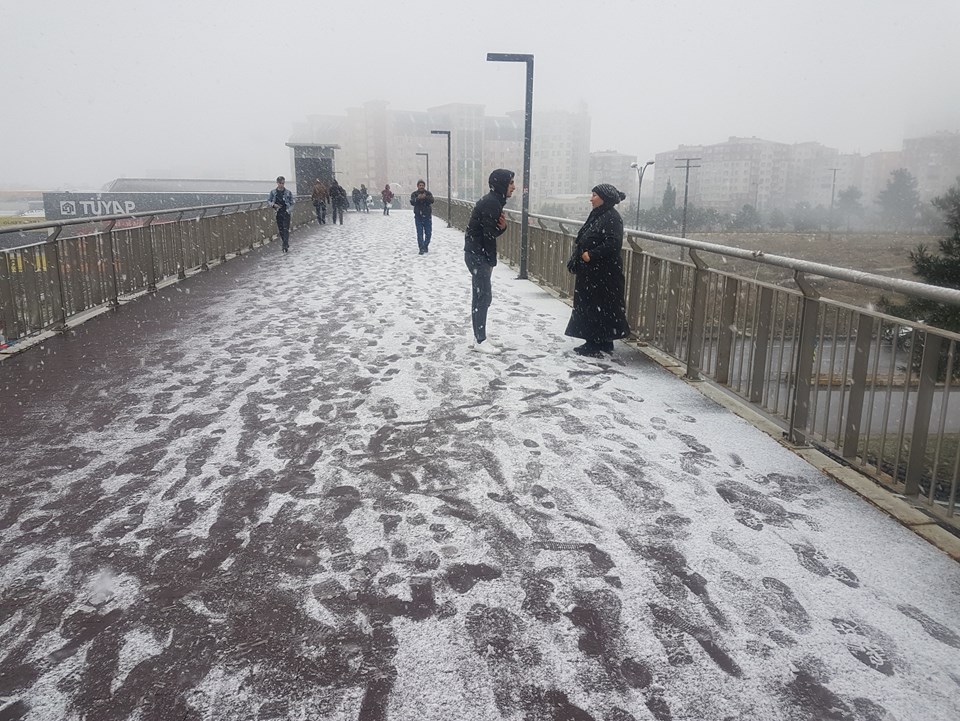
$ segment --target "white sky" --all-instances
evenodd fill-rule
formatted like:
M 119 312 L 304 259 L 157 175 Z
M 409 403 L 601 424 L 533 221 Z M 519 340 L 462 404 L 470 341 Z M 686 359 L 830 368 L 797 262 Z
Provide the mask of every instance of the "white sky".
M 288 141 L 293 124 L 312 114 L 337 114 L 366 100 L 385 99 L 396 109 L 420 110 L 450 102 L 481 103 L 494 114 L 523 108 L 523 65 L 485 62 L 486 52 L 534 53 L 536 57 L 534 109 L 571 109 L 585 101 L 592 116 L 592 150 L 613 149 L 647 158 L 681 144 L 717 143 L 735 134 L 785 142 L 815 140 L 849 153 L 900 149 L 903 138 L 940 130 L 960 131 L 960 93 L 956 92 L 960 54 L 955 35 L 960 23 L 958 0 L 709 0 L 612 0 L 570 3 L 561 0 L 366 2 L 215 0 L 92 0 L 82 3 L 0 0 L 0 86 L 5 108 L 0 114 L 0 187 L 95 188 L 117 176 L 172 175 L 266 179 L 289 169 Z

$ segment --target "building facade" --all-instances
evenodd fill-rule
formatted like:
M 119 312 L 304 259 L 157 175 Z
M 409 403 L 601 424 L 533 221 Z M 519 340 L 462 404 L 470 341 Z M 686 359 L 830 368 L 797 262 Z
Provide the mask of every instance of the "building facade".
M 504 167 L 516 171 L 518 189 L 522 181 L 524 133 L 524 117 L 522 112 L 509 113 L 506 117 L 486 116 L 483 105 L 456 103 L 431 108 L 424 112 L 392 110 L 384 102 L 374 101 L 347 110 L 346 117 L 326 116 L 309 116 L 306 121 L 295 125 L 291 143 L 322 143 L 340 146 L 335 159 L 337 178 L 348 189 L 365 184 L 371 193 L 389 182 L 396 193 L 411 192 L 418 179 L 427 179 L 426 162 L 429 156 L 429 184 L 436 195 L 447 195 L 447 146 L 445 135 L 431 134 L 431 130 L 451 130 L 451 192 L 453 197 L 475 200 L 488 192 L 486 179 L 493 168 Z M 589 168 L 590 116 L 583 106 L 575 112 L 535 112 L 532 133 L 530 208 L 534 211 L 550 196 L 589 192 Z M 521 195 L 518 191 L 514 203 L 518 208 Z

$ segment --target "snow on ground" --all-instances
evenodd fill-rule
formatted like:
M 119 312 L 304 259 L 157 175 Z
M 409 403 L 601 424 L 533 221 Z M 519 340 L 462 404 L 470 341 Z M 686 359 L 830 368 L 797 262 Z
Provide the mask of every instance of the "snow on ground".
M 510 348 L 500 357 L 469 352 L 469 277 L 462 260 L 462 236 L 437 219 L 430 254 L 418 257 L 412 215 L 371 213 L 295 233 L 287 256 L 274 244 L 124 307 L 0 365 L 0 397 L 5 405 L 0 512 L 3 602 L 0 606 L 0 719 L 243 719 L 480 720 L 627 719 L 935 721 L 960 718 L 960 568 L 937 550 L 623 344 L 611 360 L 582 359 L 562 332 L 570 309 L 502 265 L 496 271 L 489 330 Z

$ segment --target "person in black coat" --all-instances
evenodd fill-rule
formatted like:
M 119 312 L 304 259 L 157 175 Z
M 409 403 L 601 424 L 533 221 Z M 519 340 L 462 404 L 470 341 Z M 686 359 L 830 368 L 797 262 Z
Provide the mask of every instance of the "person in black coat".
M 333 224 L 336 224 L 339 216 L 339 222 L 342 226 L 344 211 L 348 206 L 347 191 L 334 179 L 329 189 L 329 195 L 331 202 L 331 207 L 333 211 Z
M 481 353 L 500 354 L 499 343 L 487 342 L 486 329 L 487 312 L 492 300 L 491 278 L 493 269 L 497 263 L 497 239 L 506 229 L 506 220 L 503 210 L 508 198 L 514 193 L 514 172 L 504 169 L 496 169 L 490 175 L 488 181 L 490 192 L 477 202 L 473 210 L 465 232 L 464 258 L 472 278 L 472 322 L 475 342 L 470 349 Z
M 623 239 L 623 220 L 614 206 L 627 196 L 610 184 L 601 184 L 593 188 L 591 202 L 593 209 L 578 234 L 572 255 L 567 265 L 569 271 L 576 274 L 572 314 L 565 335 L 585 339 L 585 343 L 573 349 L 577 354 L 600 358 L 602 352 L 613 353 L 613 339 L 626 337 L 630 333 L 624 302 L 625 284 L 621 254 Z

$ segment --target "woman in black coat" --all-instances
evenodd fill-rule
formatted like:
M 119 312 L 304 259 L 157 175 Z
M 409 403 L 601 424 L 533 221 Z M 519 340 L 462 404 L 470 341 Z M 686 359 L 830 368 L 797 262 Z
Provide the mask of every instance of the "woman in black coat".
M 565 332 L 568 336 L 582 338 L 587 342 L 573 349 L 577 354 L 600 358 L 602 352 L 613 353 L 613 339 L 626 337 L 630 333 L 624 302 L 625 284 L 621 254 L 623 238 L 623 220 L 614 206 L 626 196 L 610 184 L 601 184 L 593 188 L 591 202 L 593 209 L 577 236 L 573 253 L 566 267 L 576 276 L 572 315 Z

